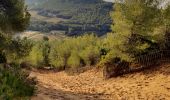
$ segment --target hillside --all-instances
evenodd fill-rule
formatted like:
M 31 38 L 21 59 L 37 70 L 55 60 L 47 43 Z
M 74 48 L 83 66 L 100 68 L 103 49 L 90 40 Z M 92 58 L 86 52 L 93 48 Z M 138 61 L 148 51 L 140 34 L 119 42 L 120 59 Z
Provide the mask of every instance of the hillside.
M 66 34 L 65 36 L 64 33 L 61 31 L 52 31 L 49 33 L 47 33 L 47 34 L 36 31 L 28 31 L 24 32 L 20 34 L 17 34 L 13 37 L 18 37 L 19 36 L 21 38 L 27 37 L 27 39 L 30 39 L 36 41 L 42 41 L 44 37 L 48 37 L 50 41 L 57 40 L 61 40 L 67 38 Z
M 52 30 L 58 31 L 56 30 L 65 31 L 66 33 L 66 35 L 79 35 L 85 33 L 97 33 L 97 35 L 102 35 L 110 31 L 111 18 L 110 18 L 109 14 L 112 9 L 112 3 L 105 2 L 101 0 L 42 0 L 41 2 L 38 0 L 33 0 L 35 1 L 30 0 L 26 0 L 32 16 L 32 19 L 30 27 L 29 26 L 28 30 L 36 31 L 49 32 Z M 47 20 L 42 20 L 38 18 L 41 16 L 46 17 L 50 19 L 54 19 L 58 20 L 56 24 L 55 22 L 57 21 L 49 22 L 45 21 Z M 40 16 L 35 16 L 35 15 L 31 13 L 37 11 L 35 12 Z
M 107 80 L 103 80 L 101 71 L 94 69 L 88 71 L 80 74 L 81 75 L 71 76 L 67 75 L 65 72 L 61 72 L 55 73 L 57 72 L 37 71 L 33 71 L 31 75 L 37 77 L 39 83 L 38 86 L 37 96 L 33 96 L 32 100 L 85 100 L 169 100 L 170 98 L 170 78 L 169 74 L 170 70 L 169 67 L 170 65 L 166 64 L 160 68 L 149 70 L 142 72 L 129 75 L 125 75 L 120 77 L 114 78 Z

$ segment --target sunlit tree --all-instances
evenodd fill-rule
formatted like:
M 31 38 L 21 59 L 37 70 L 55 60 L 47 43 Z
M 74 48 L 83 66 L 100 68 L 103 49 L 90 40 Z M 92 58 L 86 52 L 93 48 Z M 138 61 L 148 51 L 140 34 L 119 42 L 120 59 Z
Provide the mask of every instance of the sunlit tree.
M 115 56 L 119 56 L 124 59 L 129 60 L 134 57 L 147 52 L 151 50 L 157 49 L 159 48 L 158 45 L 161 40 L 162 38 L 163 40 L 164 32 L 161 31 L 164 29 L 164 22 L 162 16 L 163 16 L 162 11 L 163 10 L 159 8 L 160 2 L 159 0 L 124 0 L 123 4 L 119 2 L 115 3 L 114 7 L 114 11 L 111 14 L 111 15 L 113 19 L 112 32 L 114 35 L 113 43 L 115 50 L 116 51 L 120 54 Z M 127 57 L 123 57 L 122 55 L 127 55 Z

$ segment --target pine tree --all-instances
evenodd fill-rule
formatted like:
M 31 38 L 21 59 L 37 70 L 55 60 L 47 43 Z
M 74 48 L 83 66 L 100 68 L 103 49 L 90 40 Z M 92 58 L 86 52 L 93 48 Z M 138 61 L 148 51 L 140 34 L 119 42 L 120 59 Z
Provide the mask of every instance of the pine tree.
M 158 49 L 158 41 L 159 43 L 160 39 L 163 39 L 164 33 L 160 33 L 160 30 L 158 33 L 157 29 L 159 29 L 161 30 L 163 26 L 162 9 L 159 9 L 159 4 L 160 4 L 159 0 L 124 0 L 124 2 L 122 3 L 115 3 L 114 8 L 114 12 L 111 13 L 111 15 L 113 19 L 112 32 L 114 36 L 114 44 L 115 52 L 119 52 L 118 56 L 123 59 L 128 60 L 132 60 L 132 58 L 147 52 L 151 50 Z
M 3 54 L 8 50 L 12 51 L 13 50 L 8 48 L 12 46 L 14 41 L 13 41 L 11 37 L 11 33 L 13 33 L 23 31 L 26 29 L 29 24 L 30 16 L 24 3 L 25 0 L 0 0 L 0 54 L 1 54 L 5 55 Z M 19 41 L 15 42 L 15 44 L 22 44 Z M 21 47 L 13 46 L 16 47 L 12 49 L 17 49 Z M 22 46 L 21 48 L 23 48 Z M 27 48 L 26 46 L 25 48 Z
M 27 8 L 24 3 L 25 3 L 25 0 L 0 0 L 0 30 L 3 31 L 7 32 L 10 33 L 8 32 L 22 31 L 26 29 L 29 23 L 30 15 L 27 10 Z

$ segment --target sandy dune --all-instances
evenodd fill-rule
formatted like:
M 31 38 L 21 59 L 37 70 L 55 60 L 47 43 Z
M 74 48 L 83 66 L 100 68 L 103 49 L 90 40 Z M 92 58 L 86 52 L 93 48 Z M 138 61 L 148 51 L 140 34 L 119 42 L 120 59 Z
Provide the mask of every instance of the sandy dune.
M 38 86 L 37 95 L 33 97 L 32 96 L 32 100 L 170 100 L 170 65 L 165 65 L 160 68 L 157 68 L 151 71 L 152 70 L 145 71 L 140 73 L 136 73 L 106 80 L 103 80 L 101 71 L 94 69 L 90 70 L 79 75 L 73 76 L 69 76 L 64 72 L 60 72 L 56 73 L 52 72 L 48 72 L 32 71 L 31 76 L 36 76 L 38 81 Z

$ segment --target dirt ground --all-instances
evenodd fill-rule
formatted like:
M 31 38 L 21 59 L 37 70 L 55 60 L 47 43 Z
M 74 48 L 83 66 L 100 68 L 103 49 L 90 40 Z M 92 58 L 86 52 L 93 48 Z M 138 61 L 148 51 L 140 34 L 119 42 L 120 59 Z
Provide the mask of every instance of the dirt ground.
M 102 76 L 102 72 L 98 70 L 94 69 L 85 72 L 75 76 L 70 76 L 68 75 L 64 72 L 55 72 L 39 71 L 35 71 L 35 70 L 31 72 L 31 76 L 35 76 L 36 77 L 38 81 L 36 95 L 32 97 L 32 100 L 170 100 L 170 65 L 164 65 L 160 68 L 157 68 L 152 70 L 148 70 L 143 72 L 130 74 L 115 78 L 112 78 L 108 80 L 104 80 Z

